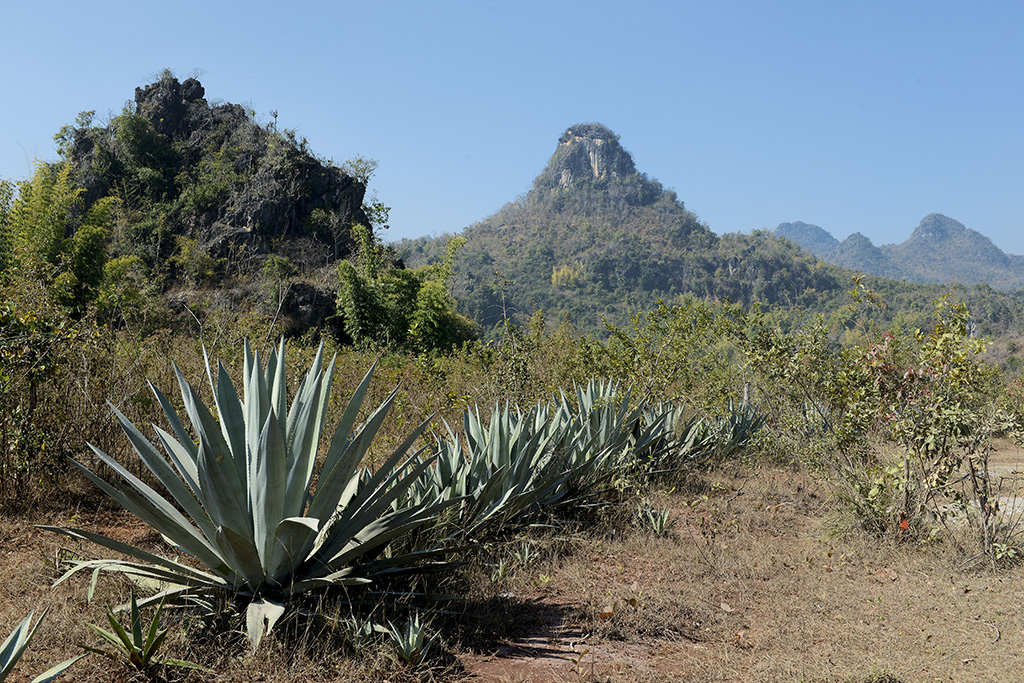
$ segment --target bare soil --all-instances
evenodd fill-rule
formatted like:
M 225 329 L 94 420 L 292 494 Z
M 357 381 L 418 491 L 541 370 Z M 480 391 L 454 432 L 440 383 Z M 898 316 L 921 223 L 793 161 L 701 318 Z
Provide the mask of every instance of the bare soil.
M 621 540 L 601 541 L 541 570 L 551 575 L 543 591 L 530 596 L 547 619 L 496 647 L 490 653 L 463 657 L 465 668 L 479 681 L 1017 681 L 1024 662 L 1024 619 L 1019 609 L 1024 593 L 1024 576 L 1019 566 L 969 571 L 957 568 L 961 558 L 942 542 L 922 546 L 890 538 L 872 538 L 850 527 L 836 503 L 812 477 L 795 472 L 761 469 L 718 476 L 708 495 L 666 495 L 661 502 L 671 507 L 674 526 L 666 540 L 636 531 Z M 1017 448 L 1004 443 L 993 459 L 993 469 L 1015 483 L 1021 454 Z

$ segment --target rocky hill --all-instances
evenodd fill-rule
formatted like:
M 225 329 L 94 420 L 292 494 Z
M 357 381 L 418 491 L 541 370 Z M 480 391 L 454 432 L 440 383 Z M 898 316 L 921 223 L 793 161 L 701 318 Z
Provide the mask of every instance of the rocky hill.
M 239 104 L 210 104 L 201 83 L 192 77 L 182 82 L 167 73 L 157 82 L 135 90 L 134 103 L 104 126 L 93 126 L 91 113 L 81 114 L 77 123 L 64 129 L 60 136 L 74 171 L 75 182 L 83 188 L 84 210 L 105 196 L 115 197 L 127 212 L 137 212 L 124 227 L 130 232 L 115 247 L 141 256 L 153 268 L 173 255 L 177 237 L 193 240 L 200 251 L 222 261 L 226 273 L 242 271 L 271 250 L 287 256 L 300 266 L 320 266 L 348 255 L 353 249 L 348 227 L 355 222 L 368 223 L 362 208 L 365 185 L 338 168 L 314 156 L 293 132 L 257 124 L 251 112 Z
M 78 317 L 92 310 L 101 320 L 141 325 L 144 329 L 173 324 L 176 312 L 189 323 L 206 307 L 271 315 L 299 334 L 312 327 L 336 326 L 335 305 L 337 278 L 333 265 L 356 252 L 352 226 L 361 223 L 372 240 L 373 219 L 387 216 L 375 202 L 364 205 L 365 183 L 373 169 L 362 158 L 343 169 L 313 154 L 295 132 L 256 122 L 253 112 L 240 105 L 209 102 L 202 84 L 192 77 L 182 82 L 166 71 L 157 82 L 139 88 L 121 113 L 97 125 L 93 112 L 84 112 L 56 135 L 61 157 L 56 163 L 38 163 L 34 177 L 17 185 L 0 179 L 0 276 L 13 265 L 20 276 L 36 277 L 58 303 Z
M 606 322 L 624 324 L 632 314 L 652 309 L 659 300 L 670 301 L 683 294 L 768 308 L 790 308 L 827 312 L 849 303 L 853 271 L 818 259 L 778 234 L 763 231 L 717 236 L 688 209 L 674 192 L 640 172 L 615 133 L 598 123 L 573 125 L 561 135 L 548 162 L 525 195 L 460 233 L 467 239 L 456 268 L 455 295 L 461 310 L 494 334 L 510 318 L 522 319 L 541 310 L 550 324 L 566 316 L 579 330 L 602 333 Z M 923 324 L 933 304 L 948 288 L 899 282 L 890 279 L 868 278 L 868 284 L 882 294 L 890 307 L 873 313 L 882 321 L 899 317 L 901 325 Z M 989 290 L 959 288 L 955 293 L 979 312 L 982 332 L 1004 330 L 1019 317 L 1020 303 Z M 394 246 L 409 266 L 441 262 L 449 235 L 404 241 Z M 875 248 L 861 235 L 835 247 L 839 254 Z M 790 227 L 828 244 L 831 236 L 815 226 L 796 224 Z
M 850 279 L 847 274 L 800 251 L 789 242 L 765 233 L 718 237 L 687 208 L 674 192 L 637 170 L 632 156 L 622 147 L 616 134 L 598 123 L 572 125 L 558 140 L 553 154 L 526 195 L 461 233 L 468 239 L 460 258 L 456 295 L 463 310 L 486 328 L 498 326 L 512 314 L 527 315 L 542 309 L 550 321 L 566 316 L 583 330 L 603 331 L 603 319 L 622 324 L 633 313 L 652 308 L 658 300 L 670 300 L 683 293 L 749 304 L 757 300 L 767 306 L 817 305 L 825 292 L 842 292 Z M 439 260 L 445 238 L 406 240 L 396 247 L 410 266 Z
M 985 236 L 944 215 L 933 213 L 925 217 L 907 240 L 899 244 L 876 246 L 858 231 L 841 242 L 821 227 L 798 222 L 780 224 L 776 229 L 776 234 L 792 241 L 825 260 L 869 274 L 923 283 L 947 283 L 958 282 L 968 284 L 986 283 L 998 289 L 1013 290 L 1024 288 L 1024 257 L 1004 253 Z

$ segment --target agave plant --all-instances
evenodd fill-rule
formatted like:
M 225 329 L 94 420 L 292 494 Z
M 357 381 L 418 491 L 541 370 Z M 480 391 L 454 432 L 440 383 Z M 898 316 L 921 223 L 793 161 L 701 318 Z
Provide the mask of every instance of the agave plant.
M 161 665 L 182 667 L 207 671 L 204 667 L 188 661 L 156 656 L 170 632 L 166 629 L 160 630 L 159 625 L 161 615 L 167 600 L 166 596 L 161 600 L 149 625 L 143 623 L 135 592 L 132 591 L 131 597 L 128 629 L 124 628 L 111 609 L 107 607 L 107 619 L 113 630 L 109 631 L 93 624 L 87 625 L 115 649 L 111 651 L 86 645 L 83 649 L 116 661 L 123 661 L 142 672 L 153 665 Z
M 401 661 L 414 667 L 418 666 L 423 662 L 436 639 L 436 635 L 428 640 L 426 636 L 427 632 L 427 625 L 421 621 L 419 612 L 409 618 L 403 629 L 390 622 L 386 631 L 395 649 L 396 654 Z
M 629 409 L 629 392 L 619 392 L 617 385 L 608 381 L 594 381 L 575 388 L 573 401 L 563 394 L 524 413 L 496 403 L 486 424 L 478 408 L 464 411 L 464 441 L 448 426 L 446 438 L 435 436 L 436 466 L 426 469 L 409 494 L 412 500 L 423 503 L 457 497 L 465 497 L 454 522 L 459 534 L 472 537 L 489 528 L 520 520 L 542 509 L 582 503 L 602 491 L 633 449 L 644 448 L 664 430 L 660 422 L 636 428 L 641 412 Z
M 542 502 L 551 497 L 567 475 L 561 466 L 554 463 L 549 426 L 551 419 L 547 406 L 539 405 L 526 414 L 495 405 L 488 423 L 484 424 L 478 410 L 467 409 L 464 414 L 465 441 L 461 440 L 447 424 L 447 438 L 435 437 L 435 466 L 427 468 L 410 492 L 410 498 L 418 504 L 457 499 L 463 501 L 453 521 L 461 536 L 475 537 L 486 528 L 498 526 L 542 507 Z
M 765 424 L 767 417 L 759 412 L 756 406 L 750 406 L 736 405 L 730 401 L 728 414 L 718 420 L 716 432 L 717 442 L 716 446 L 719 457 L 727 457 L 748 445 L 753 435 L 757 431 Z
M 44 527 L 131 556 L 135 561 L 104 559 L 77 561 L 58 582 L 81 570 L 120 572 L 139 582 L 160 587 L 156 594 L 138 603 L 143 606 L 168 598 L 173 601 L 228 592 L 247 604 L 247 625 L 254 648 L 284 613 L 287 598 L 318 588 L 369 583 L 381 572 L 393 571 L 438 554 L 425 551 L 393 557 L 383 557 L 383 548 L 393 539 L 431 520 L 452 501 L 396 508 L 392 506 L 433 462 L 413 457 L 402 464 L 426 424 L 413 431 L 377 471 L 360 482 L 360 463 L 393 403 L 397 389 L 357 428 L 356 421 L 372 377 L 372 367 L 355 391 L 329 443 L 315 488 L 311 487 L 329 399 L 335 361 L 323 367 L 322 346 L 287 411 L 284 341 L 263 368 L 258 355 L 245 346 L 243 395 L 240 399 L 224 366 L 218 363 L 216 383 L 207 357 L 207 377 L 215 399 L 216 419 L 175 365 L 184 410 L 193 428 L 189 432 L 165 395 L 151 385 L 173 432 L 153 426 L 166 457 L 115 407 L 114 412 L 139 457 L 170 495 L 170 501 L 99 449 L 91 449 L 117 476 L 109 483 L 76 461 L 78 468 L 112 498 L 162 534 L 167 542 L 202 565 L 203 569 L 84 530 Z
M 661 401 L 644 407 L 637 429 L 642 425 L 649 427 L 658 425 L 657 435 L 650 440 L 645 448 L 637 449 L 635 467 L 642 476 L 647 477 L 663 475 L 678 470 L 685 465 L 709 455 L 716 450 L 717 431 L 707 419 L 696 415 L 687 417 L 685 405 L 675 403 L 671 401 Z
M 45 617 L 45 611 L 33 625 L 34 611 L 25 617 L 0 646 L 0 682 L 6 680 L 24 653 L 40 625 Z M 85 655 L 80 655 L 55 666 L 33 679 L 30 683 L 47 683 L 53 680 Z
M 563 454 L 564 466 L 570 475 L 563 487 L 570 501 L 578 502 L 601 491 L 609 482 L 612 476 L 629 465 L 628 460 L 637 450 L 642 450 L 661 430 L 661 424 L 640 425 L 642 408 L 630 409 L 631 391 L 621 391 L 618 384 L 610 380 L 591 380 L 585 385 L 575 385 L 575 403 L 562 392 L 560 396 L 561 415 L 566 416 L 562 423 L 552 424 L 559 450 Z

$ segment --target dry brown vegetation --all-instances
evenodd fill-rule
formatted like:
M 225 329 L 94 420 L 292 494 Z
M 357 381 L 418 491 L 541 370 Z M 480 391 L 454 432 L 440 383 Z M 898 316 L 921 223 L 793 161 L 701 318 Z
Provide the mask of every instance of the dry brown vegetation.
M 975 532 L 949 521 L 932 540 L 922 530 L 930 512 L 919 510 L 922 527 L 904 535 L 899 509 L 884 509 L 870 532 L 837 494 L 851 491 L 834 436 L 809 419 L 800 382 L 836 376 L 826 343 L 820 358 L 806 358 L 807 340 L 780 336 L 787 374 L 752 373 L 748 364 L 716 365 L 718 357 L 684 337 L 656 359 L 670 358 L 679 374 L 670 388 L 663 364 L 644 365 L 628 344 L 595 360 L 600 348 L 563 330 L 547 333 L 532 328 L 496 347 L 471 346 L 447 356 L 383 356 L 341 347 L 328 421 L 336 423 L 352 389 L 375 358 L 379 363 L 366 405 L 374 405 L 401 382 L 393 413 L 366 458 L 372 467 L 424 418 L 459 425 L 462 409 L 502 402 L 526 406 L 601 369 L 662 393 L 724 401 L 742 395 L 743 381 L 752 381 L 754 400 L 774 411 L 763 440 L 742 457 L 698 465 L 665 481 L 629 482 L 602 507 L 565 515 L 551 526 L 492 536 L 460 556 L 466 563 L 445 575 L 422 578 L 413 590 L 458 597 L 450 602 L 379 601 L 375 609 L 353 607 L 336 593 L 309 597 L 252 654 L 238 606 L 222 604 L 213 617 L 181 607 L 168 608 L 162 623 L 172 631 L 163 654 L 206 666 L 203 672 L 157 667 L 141 674 L 92 654 L 69 671 L 64 679 L 86 681 L 493 681 L 834 681 L 872 683 L 948 680 L 1014 680 L 1021 665 L 1021 567 L 1012 560 L 964 563 L 980 546 Z M 105 556 L 98 547 L 40 531 L 33 525 L 79 526 L 161 554 L 173 552 L 156 532 L 121 511 L 67 467 L 63 455 L 83 456 L 86 439 L 112 454 L 135 473 L 142 469 L 103 404 L 108 399 L 139 425 L 162 421 L 145 385 L 146 378 L 169 393 L 173 385 L 172 359 L 207 397 L 200 340 L 177 334 L 140 341 L 118 335 L 71 341 L 53 352 L 53 371 L 39 382 L 39 402 L 31 416 L 54 450 L 44 459 L 26 446 L 27 463 L 8 456 L 7 464 L 27 467 L 27 476 L 5 480 L 0 536 L 1 629 L 9 631 L 30 611 L 49 607 L 49 614 L 13 679 L 20 681 L 99 642 L 87 624 L 105 625 L 105 607 L 128 600 L 129 582 L 105 575 L 87 604 L 88 574 L 51 588 L 70 560 Z M 348 624 L 352 618 L 399 622 L 421 609 L 436 640 L 422 666 L 401 664 L 384 636 L 360 638 Z M 201 338 L 237 377 L 244 328 L 208 323 Z M 1019 448 L 1004 440 L 987 466 L 1005 494 L 1017 491 Z M 860 442 L 882 466 L 893 441 L 874 428 Z M 638 503 L 668 511 L 668 530 L 661 535 L 638 516 Z M 289 365 L 307 367 L 316 346 L 299 340 L 289 343 Z M 19 387 L 12 406 L 33 390 Z M 865 468 L 861 481 L 870 481 L 878 470 Z
M 1023 663 L 1024 617 L 1018 612 L 1024 593 L 1020 567 L 979 570 L 957 569 L 958 556 L 944 542 L 923 545 L 870 536 L 844 526 L 844 512 L 817 477 L 797 469 L 732 463 L 677 490 L 660 492 L 653 503 L 671 509 L 672 526 L 664 538 L 637 526 L 630 503 L 607 508 L 599 522 L 582 528 L 540 532 L 493 546 L 445 586 L 464 591 L 465 601 L 433 619 L 442 641 L 427 666 L 414 670 L 396 663 L 383 643 L 357 649 L 343 632 L 323 620 L 297 620 L 252 656 L 237 623 L 205 625 L 196 617 L 167 617 L 176 631 L 168 653 L 211 667 L 212 673 L 159 672 L 154 679 L 230 681 L 389 680 L 582 681 L 852 681 L 1014 680 Z M 37 518 L 7 518 L 3 523 L 3 626 L 9 628 L 31 609 L 49 605 L 51 614 L 19 669 L 37 673 L 51 663 L 78 653 L 80 643 L 93 640 L 85 622 L 101 623 L 104 605 L 125 600 L 129 586 L 103 579 L 91 606 L 85 604 L 85 578 L 51 590 L 61 558 L 94 551 L 31 527 L 33 522 L 68 523 L 73 510 Z M 77 523 L 156 550 L 162 543 L 147 527 L 109 509 L 78 514 Z M 126 681 L 127 669 L 90 656 L 70 672 L 70 680 Z M 513 555 L 526 542 L 537 557 L 524 564 Z M 504 577 L 495 570 L 502 558 L 508 563 Z M 1013 462 L 1020 454 L 1007 449 L 1002 458 Z

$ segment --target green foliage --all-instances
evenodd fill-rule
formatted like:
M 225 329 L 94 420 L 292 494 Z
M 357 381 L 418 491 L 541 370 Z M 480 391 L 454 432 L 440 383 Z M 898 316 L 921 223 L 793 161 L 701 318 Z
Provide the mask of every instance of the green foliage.
M 65 163 L 50 165 L 39 162 L 31 179 L 21 183 L 10 211 L 11 228 L 15 251 L 22 266 L 35 270 L 60 265 L 60 257 L 65 249 L 65 242 L 73 230 L 73 217 L 81 208 L 81 189 L 73 185 L 71 164 Z
M 12 303 L 0 303 L 0 495 L 8 500 L 29 498 L 29 484 L 55 475 L 65 465 L 60 420 L 52 420 L 43 407 L 53 390 L 47 382 L 60 372 L 72 351 L 86 335 L 62 322 L 55 323 L 50 319 L 20 310 Z
M 14 236 L 12 222 L 11 209 L 15 191 L 14 184 L 5 179 L 0 179 L 0 281 L 2 281 L 4 271 L 12 265 L 13 259 Z
M 995 429 L 992 410 L 995 399 L 995 369 L 980 361 L 986 342 L 971 335 L 970 314 L 962 302 L 953 303 L 944 297 L 935 303 L 935 321 L 929 329 L 916 331 L 912 336 L 902 338 L 886 332 L 880 340 L 870 345 L 857 361 L 859 367 L 870 377 L 877 392 L 875 415 L 882 423 L 883 435 L 901 447 L 902 455 L 901 499 L 894 512 L 901 519 L 916 523 L 929 503 L 938 516 L 943 514 L 936 501 L 940 493 L 959 501 L 965 510 L 968 500 L 964 494 L 949 488 L 954 474 L 966 463 L 971 482 L 969 499 L 978 504 L 988 552 L 996 507 L 989 489 L 986 454 L 988 440 Z
M 122 176 L 131 187 L 138 191 L 139 195 L 153 201 L 163 201 L 171 197 L 174 191 L 174 168 L 177 158 L 170 140 L 156 130 L 151 121 L 142 113 L 126 108 L 121 115 L 113 120 L 111 125 L 114 139 L 113 152 L 121 171 Z
M 201 247 L 197 240 L 184 236 L 179 235 L 174 239 L 177 247 L 176 253 L 169 260 L 170 264 L 179 270 L 186 281 L 195 285 L 211 285 L 217 280 L 219 267 L 222 265 L 223 259 L 219 260 L 210 255 L 208 251 Z
M 339 264 L 337 306 L 343 318 L 343 330 L 357 346 L 390 349 L 409 349 L 421 352 L 444 351 L 475 337 L 474 324 L 457 312 L 449 288 L 455 258 L 464 240 L 458 237 L 449 244 L 445 259 L 439 264 L 410 270 L 393 265 L 392 254 L 375 238 L 366 226 L 356 225 L 351 230 L 358 247 L 355 263 L 344 261 Z
M 632 384 L 643 397 L 684 397 L 691 403 L 706 409 L 722 410 L 733 397 L 738 398 L 742 379 L 737 373 L 735 358 L 737 349 L 735 339 L 744 324 L 744 316 L 737 305 L 719 304 L 691 297 L 683 297 L 671 307 L 660 301 L 652 311 L 632 316 L 629 326 L 608 325 L 610 337 L 600 348 L 596 361 L 602 374 L 622 378 Z
M 38 163 L 33 178 L 19 185 L 17 196 L 11 201 L 9 192 L 6 200 L 0 195 L 0 203 L 7 201 L 7 209 L 0 209 L 0 235 L 9 249 L 0 253 L 6 265 L 15 269 L 22 283 L 35 279 L 45 283 L 56 301 L 78 315 L 95 296 L 102 282 L 104 265 L 107 258 L 107 247 L 116 200 L 108 198 L 95 202 L 85 211 L 81 201 L 82 190 L 73 183 L 70 163 L 65 161 L 54 165 Z
M 148 277 L 148 270 L 140 257 L 133 255 L 128 255 L 111 259 L 104 264 L 102 279 L 102 285 L 96 298 L 97 316 L 101 321 L 115 322 L 129 318 L 145 309 L 153 307 L 144 292 L 151 287 Z
M 362 156 L 357 156 L 344 162 L 340 167 L 342 171 L 351 176 L 368 188 L 371 180 L 376 171 L 378 164 L 377 160 Z M 364 199 L 362 209 L 371 227 L 378 232 L 385 230 L 389 227 L 388 222 L 390 208 L 377 198 L 376 190 L 370 197 Z
M 143 621 L 134 591 L 132 591 L 130 603 L 129 628 L 125 629 L 109 606 L 107 610 L 107 619 L 113 631 L 108 631 L 93 624 L 87 625 L 114 648 L 114 652 L 90 646 L 82 646 L 87 650 L 115 661 L 124 661 L 127 665 L 143 672 L 155 665 L 164 665 L 195 669 L 203 669 L 199 666 L 183 660 L 159 657 L 157 655 L 167 637 L 168 629 L 159 630 L 160 618 L 166 603 L 166 595 L 157 606 L 151 622 L 147 627 Z

